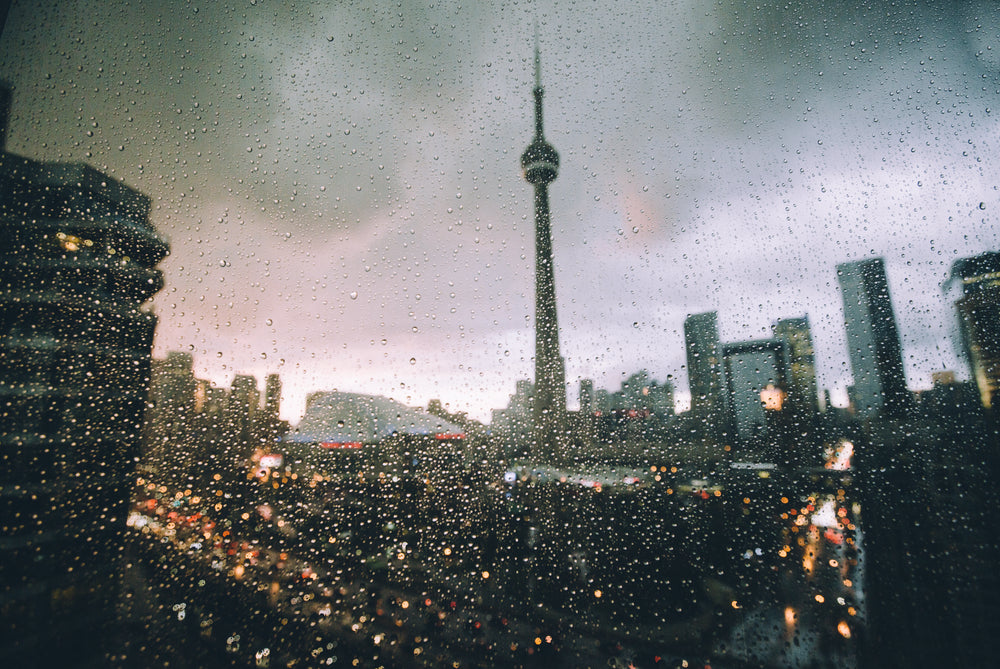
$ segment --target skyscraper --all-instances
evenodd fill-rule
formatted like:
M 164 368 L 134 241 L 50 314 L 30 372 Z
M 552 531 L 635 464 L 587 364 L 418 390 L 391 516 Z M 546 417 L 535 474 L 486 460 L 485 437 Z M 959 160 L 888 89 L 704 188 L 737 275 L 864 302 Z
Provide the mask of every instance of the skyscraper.
M 592 414 L 594 410 L 595 399 L 594 392 L 594 381 L 591 379 L 581 379 L 579 385 L 579 392 L 580 414 Z
M 84 164 L 43 163 L 0 151 L 0 353 L 0 571 L 4 587 L 0 595 L 0 656 L 8 666 L 104 666 L 106 643 L 115 626 L 124 547 L 123 537 L 147 396 L 155 316 L 143 306 L 164 285 L 157 265 L 169 248 L 149 222 L 150 199 Z
M 279 419 L 282 386 L 279 374 L 268 374 L 265 381 L 265 400 L 264 411 L 268 420 L 275 422 Z
M 959 323 L 960 347 L 969 365 L 972 377 L 978 388 L 983 407 L 991 408 L 1000 387 L 1000 253 L 988 252 L 978 256 L 956 260 L 952 267 L 951 280 L 961 282 L 962 296 L 955 304 Z
M 544 139 L 542 109 L 543 90 L 541 83 L 539 50 L 535 47 L 535 85 L 534 89 L 535 133 L 533 140 L 520 158 L 525 179 L 534 186 L 535 246 L 535 392 L 533 412 L 533 436 L 535 443 L 535 457 L 546 459 L 561 457 L 566 407 L 564 362 L 560 353 L 555 293 L 548 195 L 548 184 L 556 178 L 560 159 L 553 147 Z
M 280 417 L 280 409 L 282 386 L 279 374 L 267 374 L 265 381 L 265 389 L 264 406 L 259 418 L 259 434 L 269 442 L 277 441 L 283 431 L 283 425 L 287 430 L 287 424 L 283 424 Z
M 716 311 L 690 315 L 685 319 L 684 328 L 692 416 L 703 424 L 708 432 L 718 435 L 723 431 L 728 412 L 722 375 L 721 358 Z
M 877 415 L 898 416 L 906 412 L 911 403 L 906 384 L 899 337 L 889 293 L 884 263 L 880 257 L 855 262 L 840 264 L 837 268 L 843 299 L 848 348 L 854 380 L 853 402 L 857 415 L 864 419 Z
M 190 353 L 173 351 L 168 353 L 165 359 L 152 361 L 150 381 L 149 404 L 146 426 L 149 438 L 149 445 L 157 452 L 161 446 L 169 448 L 186 439 L 195 410 L 197 382 L 193 370 L 193 357 Z
M 815 357 L 808 318 L 808 315 L 801 318 L 787 318 L 776 321 L 772 326 L 772 331 L 775 338 L 785 344 L 785 364 L 787 379 L 787 410 L 795 421 L 809 420 L 819 412 Z
M 766 391 L 782 395 L 786 392 L 787 377 L 785 365 L 786 356 L 784 343 L 777 340 L 757 340 L 723 345 L 723 362 L 732 418 L 738 435 L 743 439 L 749 439 L 765 433 L 771 427 L 767 409 L 782 410 L 780 399 L 777 406 L 768 406 Z
M 248 443 L 253 441 L 255 436 L 255 425 L 257 420 L 260 402 L 259 392 L 256 378 L 252 375 L 236 374 L 233 381 L 229 398 L 229 422 L 233 438 L 241 442 Z

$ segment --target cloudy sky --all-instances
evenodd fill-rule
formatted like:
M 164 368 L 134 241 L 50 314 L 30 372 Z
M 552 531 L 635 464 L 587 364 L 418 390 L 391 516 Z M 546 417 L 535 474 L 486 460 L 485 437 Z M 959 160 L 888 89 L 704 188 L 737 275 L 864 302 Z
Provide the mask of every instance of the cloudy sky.
M 1000 142 L 1000 13 L 991 2 L 744 2 L 740 1 L 465 3 L 234 0 L 230 2 L 54 2 L 43 8 L 15 1 L 0 44 L 0 76 L 15 88 L 7 150 L 40 159 L 86 161 L 153 197 L 153 224 L 170 241 L 166 287 L 153 302 L 160 319 L 155 351 L 191 350 L 199 375 L 227 386 L 235 372 L 280 373 L 285 383 L 284 416 L 296 421 L 310 389 L 337 389 L 385 394 L 415 406 L 435 397 L 485 420 L 533 370 L 533 237 L 531 188 L 520 177 L 518 156 L 530 140 L 533 25 L 539 24 L 548 139 L 562 155 L 561 174 L 551 187 L 557 298 L 572 406 L 579 377 L 611 390 L 638 368 L 677 384 L 679 404 L 687 402 L 682 325 L 685 314 L 717 309 L 724 341 L 766 337 L 773 319 L 809 314 L 822 384 L 841 402 L 850 377 L 835 264 L 876 255 L 885 257 L 911 387 L 927 387 L 932 370 L 962 368 L 955 356 L 953 298 L 942 286 L 954 259 L 996 248 Z

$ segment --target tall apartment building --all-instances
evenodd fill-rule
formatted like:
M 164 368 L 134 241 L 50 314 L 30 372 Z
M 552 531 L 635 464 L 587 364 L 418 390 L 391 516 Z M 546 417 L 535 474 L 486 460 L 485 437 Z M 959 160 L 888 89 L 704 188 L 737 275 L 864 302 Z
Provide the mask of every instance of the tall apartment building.
M 115 628 L 124 532 L 148 389 L 152 345 L 156 318 L 145 305 L 164 283 L 157 267 L 169 248 L 149 222 L 150 199 L 86 164 L 44 163 L 0 151 L 0 360 L 0 620 L 0 655 L 9 666 L 103 666 L 108 640 Z
M 686 316 L 684 324 L 684 331 L 692 415 L 704 424 L 708 432 L 718 435 L 725 431 L 729 415 L 726 392 L 724 382 L 716 312 L 708 312 Z
M 991 408 L 995 402 L 1000 383 L 1000 253 L 988 252 L 974 257 L 961 259 L 954 262 L 951 272 L 952 281 L 960 282 L 962 296 L 955 304 L 959 325 L 960 349 L 968 362 L 971 375 L 979 391 L 981 401 L 984 407 Z
M 819 401 L 814 350 L 808 317 L 779 319 L 772 326 L 772 332 L 775 339 L 784 343 L 786 356 L 785 365 L 787 377 L 787 400 L 788 410 L 794 420 L 807 421 L 819 413 Z
M 727 344 L 723 346 L 722 353 L 731 417 L 738 436 L 742 439 L 749 439 L 765 434 L 771 427 L 769 410 L 782 411 L 782 398 L 786 392 L 787 382 L 785 343 L 772 339 Z M 769 394 L 778 396 L 777 406 L 769 406 Z
M 889 292 L 884 262 L 880 257 L 837 265 L 837 271 L 842 293 L 847 341 L 854 382 L 851 400 L 858 416 L 863 419 L 878 416 L 899 416 L 905 414 L 911 404 L 911 398 L 907 390 L 899 336 Z

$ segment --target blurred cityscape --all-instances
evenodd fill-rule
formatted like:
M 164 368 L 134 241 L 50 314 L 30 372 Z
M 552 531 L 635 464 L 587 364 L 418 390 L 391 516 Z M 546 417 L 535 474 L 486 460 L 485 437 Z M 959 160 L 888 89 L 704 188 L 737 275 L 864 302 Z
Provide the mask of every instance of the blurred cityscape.
M 281 378 L 237 374 L 228 389 L 197 378 L 191 352 L 151 358 L 156 317 L 145 305 L 163 285 L 158 268 L 169 247 L 150 223 L 148 198 L 91 167 L 0 154 L 2 441 L 0 575 L 4 637 L 0 652 L 9 666 L 220 666 L 801 667 L 990 666 L 1000 625 L 1000 580 L 996 560 L 999 429 L 994 404 L 1000 380 L 1000 252 L 956 260 L 950 278 L 961 294 L 953 308 L 971 382 L 939 370 L 929 391 L 909 391 L 884 262 L 879 257 L 837 265 L 854 381 L 846 408 L 835 407 L 817 381 L 810 321 L 804 314 L 776 319 L 769 339 L 720 342 L 717 312 L 690 314 L 684 324 L 691 407 L 677 413 L 672 380 L 640 368 L 614 390 L 579 381 L 577 410 L 568 410 L 555 304 L 547 187 L 558 175 L 559 157 L 543 136 L 542 91 L 536 51 L 535 135 L 521 162 L 533 188 L 536 241 L 536 376 L 518 381 L 509 402 L 485 425 L 434 400 L 425 408 L 326 387 L 310 395 L 304 417 L 294 426 L 280 419 Z

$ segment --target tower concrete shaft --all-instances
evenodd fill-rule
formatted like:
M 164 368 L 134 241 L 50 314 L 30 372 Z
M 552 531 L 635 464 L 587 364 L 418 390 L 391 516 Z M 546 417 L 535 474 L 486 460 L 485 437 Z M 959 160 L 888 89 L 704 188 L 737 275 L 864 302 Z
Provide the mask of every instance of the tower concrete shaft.
M 535 244 L 536 275 L 535 280 L 535 391 L 533 414 L 536 455 L 545 458 L 559 457 L 566 423 L 565 370 L 559 347 L 559 332 L 556 307 L 551 234 L 551 221 L 547 186 L 557 177 L 559 158 L 553 147 L 545 141 L 543 133 L 542 110 L 543 90 L 540 83 L 540 70 L 537 46 L 535 56 L 535 86 L 533 91 L 535 106 L 535 137 L 520 159 L 525 179 L 534 186 Z

